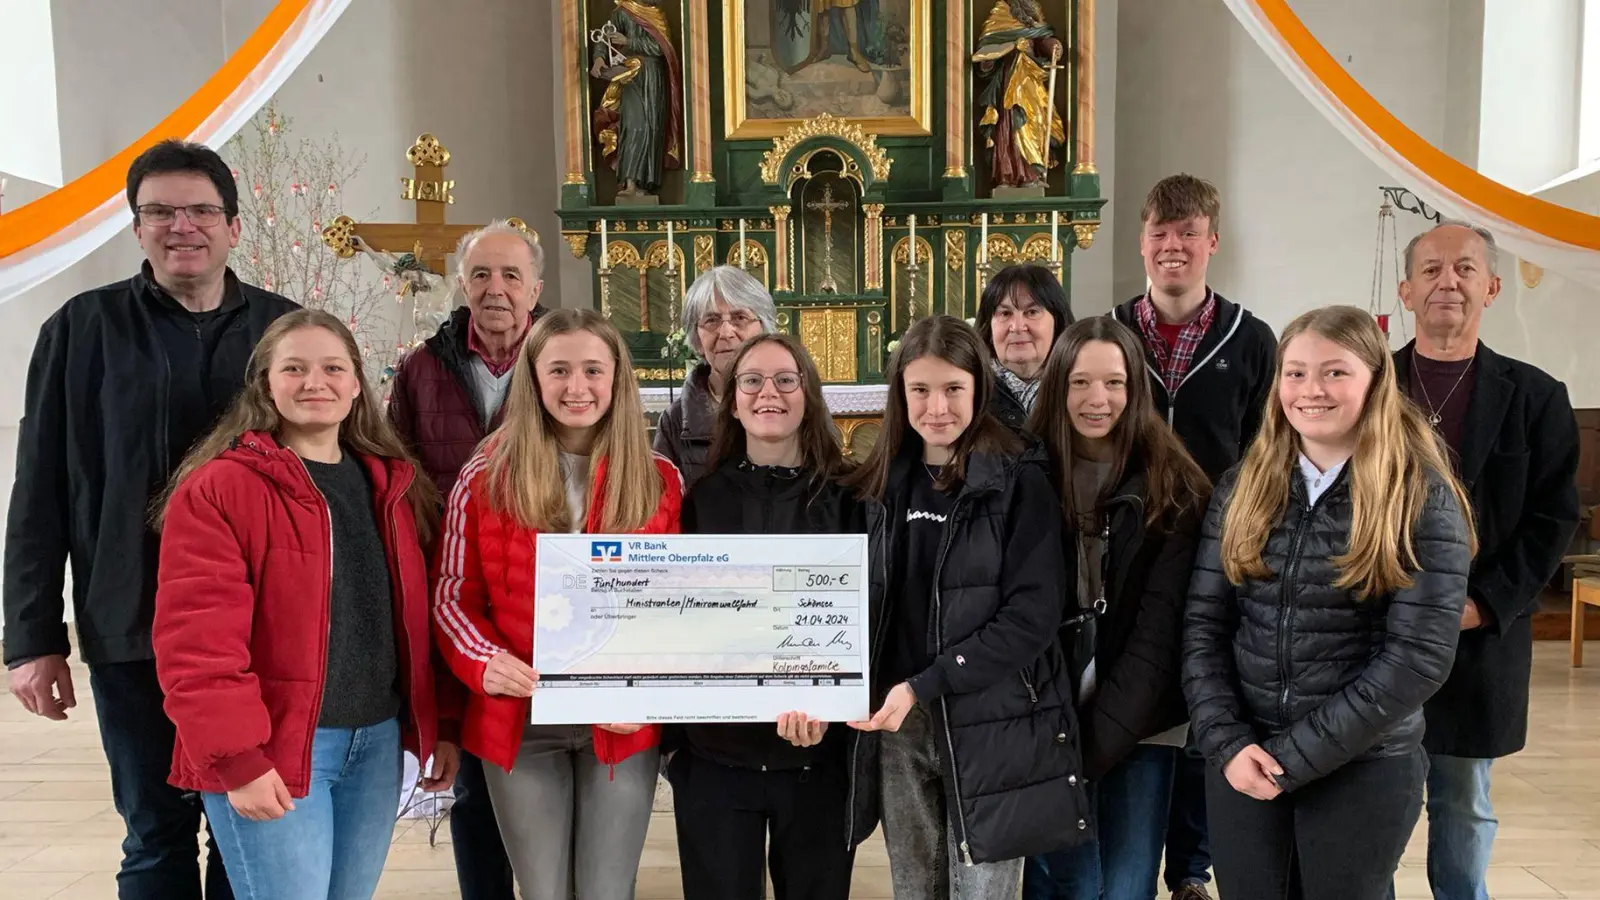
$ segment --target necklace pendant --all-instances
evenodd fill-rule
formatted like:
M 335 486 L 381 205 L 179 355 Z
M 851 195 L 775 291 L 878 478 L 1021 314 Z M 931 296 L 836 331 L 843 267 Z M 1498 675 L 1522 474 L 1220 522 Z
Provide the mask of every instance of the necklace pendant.
M 1429 415 L 1428 418 L 1430 425 L 1436 428 L 1442 423 L 1442 417 L 1436 412 Z

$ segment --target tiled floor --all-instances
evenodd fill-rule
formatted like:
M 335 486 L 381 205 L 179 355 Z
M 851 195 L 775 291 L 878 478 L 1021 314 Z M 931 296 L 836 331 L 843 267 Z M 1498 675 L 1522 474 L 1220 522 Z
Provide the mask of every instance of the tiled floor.
M 1600 900 L 1600 665 L 1576 671 L 1568 669 L 1564 643 L 1538 644 L 1534 677 L 1531 747 L 1497 766 L 1494 795 L 1502 826 L 1489 881 L 1498 900 L 1561 898 Z M 82 702 L 68 723 L 53 723 L 27 715 L 10 697 L 0 697 L 0 898 L 7 900 L 112 900 L 122 826 L 112 807 L 108 779 L 88 698 L 86 671 L 74 671 Z M 408 820 L 398 827 L 379 895 L 388 900 L 443 900 L 457 897 L 447 829 L 442 830 L 438 847 L 428 846 L 426 825 Z M 658 815 L 652 826 L 639 877 L 639 900 L 681 897 L 671 818 Z M 886 857 L 876 840 L 858 855 L 855 897 L 889 897 Z M 1426 898 L 1423 827 L 1418 829 L 1398 878 L 1399 898 Z

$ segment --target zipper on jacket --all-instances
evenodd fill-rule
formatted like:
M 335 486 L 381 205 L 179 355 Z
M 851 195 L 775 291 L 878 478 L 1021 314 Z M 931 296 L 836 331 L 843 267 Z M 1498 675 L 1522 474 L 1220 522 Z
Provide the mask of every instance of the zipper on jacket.
M 1314 504 L 1304 504 L 1302 508 L 1302 517 L 1293 535 L 1283 579 L 1280 584 L 1280 612 L 1277 639 L 1278 662 L 1281 685 L 1278 704 L 1278 723 L 1286 722 L 1290 688 L 1290 664 L 1288 635 L 1292 614 L 1293 579 L 1298 567 L 1300 549 L 1303 537 L 1311 519 Z M 1298 472 L 1290 476 L 1298 478 Z
M 948 703 L 946 697 L 940 697 L 940 704 L 943 714 L 943 730 L 949 757 L 955 801 L 957 826 L 960 832 L 959 849 L 964 864 L 970 868 L 974 864 L 969 848 L 968 833 L 961 793 L 959 770 L 953 745 L 953 737 L 950 729 Z M 942 590 L 940 586 L 942 572 L 953 537 L 953 532 L 960 522 L 962 509 L 962 498 L 958 497 L 952 508 L 948 524 L 944 534 L 933 575 L 934 591 L 934 612 L 933 625 L 936 636 L 936 654 L 944 650 L 942 619 Z
M 1164 378 L 1158 374 L 1160 368 L 1152 368 L 1151 373 L 1152 379 L 1162 386 L 1168 397 L 1167 424 L 1171 427 L 1174 421 L 1177 394 L 1192 376 L 1210 362 L 1232 338 L 1242 323 L 1244 310 L 1240 308 L 1226 333 L 1205 357 L 1192 363 L 1176 388 L 1166 392 Z
M 328 577 L 325 601 L 324 637 L 320 665 L 322 688 L 317 693 L 312 712 L 309 734 L 314 734 L 321 710 L 326 689 L 326 674 L 328 662 L 329 644 L 331 640 L 331 614 L 334 566 L 333 525 L 331 508 L 325 496 L 312 477 L 303 459 L 292 450 L 287 450 L 301 467 L 314 491 L 322 502 L 328 529 Z M 304 770 L 310 774 L 313 746 L 309 738 L 303 756 Z M 260 450 L 253 442 L 252 448 Z
M 391 573 L 400 594 L 400 608 L 397 612 L 406 651 L 407 670 L 413 661 L 410 656 L 411 634 L 406 618 L 405 583 L 402 573 L 392 550 L 388 553 Z M 404 499 L 404 491 L 410 487 L 408 483 L 398 491 L 391 490 L 391 495 L 384 506 L 391 541 L 390 548 L 400 547 L 400 537 L 396 524 L 395 506 Z M 423 752 L 421 721 L 413 708 L 412 723 L 416 736 L 418 752 Z M 438 698 L 435 696 L 435 717 L 437 721 Z M 420 760 L 419 765 L 426 766 L 427 760 Z M 409 706 L 410 697 L 404 698 Z M 331 509 L 330 511 L 330 528 L 331 526 Z
M 1019 670 L 1019 674 L 1024 685 L 1029 695 L 1032 704 L 1037 705 L 1039 701 L 1036 691 L 1025 669 Z

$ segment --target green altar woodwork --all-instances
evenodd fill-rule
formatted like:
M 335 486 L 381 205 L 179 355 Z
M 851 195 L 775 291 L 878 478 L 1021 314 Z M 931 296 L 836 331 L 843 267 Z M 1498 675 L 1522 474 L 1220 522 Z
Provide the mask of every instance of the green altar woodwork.
M 918 318 L 939 313 L 972 317 L 987 277 L 1005 265 L 1026 260 L 1052 266 L 1069 286 L 1072 254 L 1091 247 L 1103 205 L 1094 160 L 1094 0 L 575 0 L 563 4 L 566 173 L 559 210 L 564 238 L 575 257 L 591 260 L 595 302 L 627 338 L 642 385 L 676 386 L 685 374 L 679 332 L 683 294 L 695 277 L 718 263 L 742 266 L 773 292 L 780 329 L 801 337 L 828 384 L 882 383 L 890 345 Z

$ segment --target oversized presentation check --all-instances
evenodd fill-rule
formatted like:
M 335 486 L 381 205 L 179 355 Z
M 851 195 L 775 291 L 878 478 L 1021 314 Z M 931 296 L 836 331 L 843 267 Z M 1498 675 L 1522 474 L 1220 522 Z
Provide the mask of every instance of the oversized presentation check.
M 868 602 L 867 537 L 863 535 L 650 535 L 540 534 L 537 539 L 533 663 L 541 678 L 531 700 L 533 724 L 775 721 L 779 714 L 793 709 L 830 722 L 868 719 Z

